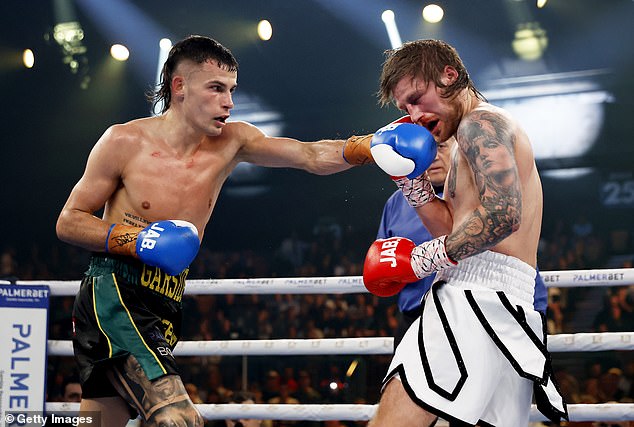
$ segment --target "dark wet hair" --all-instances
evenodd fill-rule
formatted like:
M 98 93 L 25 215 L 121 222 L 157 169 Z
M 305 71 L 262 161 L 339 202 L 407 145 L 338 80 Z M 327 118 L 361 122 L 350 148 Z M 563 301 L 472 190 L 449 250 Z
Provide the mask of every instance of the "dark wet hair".
M 216 62 L 219 67 L 225 70 L 233 72 L 238 70 L 238 62 L 229 49 L 225 47 L 218 42 L 208 37 L 195 35 L 191 35 L 175 44 L 171 49 L 162 69 L 160 81 L 156 90 L 152 91 L 147 95 L 152 105 L 152 111 L 155 111 L 156 107 L 159 103 L 163 102 L 161 114 L 167 111 L 171 104 L 171 82 L 174 71 L 178 65 L 185 60 L 193 61 L 199 64 L 211 60 Z
M 464 65 L 455 48 L 440 40 L 427 39 L 408 42 L 398 48 L 385 51 L 386 58 L 384 62 L 380 82 L 380 86 L 378 94 L 379 102 L 383 105 L 393 102 L 393 90 L 401 79 L 408 76 L 420 78 L 426 82 L 433 82 L 438 87 L 445 89 L 443 97 L 448 98 L 465 88 L 471 90 L 478 98 L 485 100 L 484 96 L 476 89 Z M 448 86 L 439 81 L 446 65 L 453 67 L 458 73 L 458 78 L 454 83 Z

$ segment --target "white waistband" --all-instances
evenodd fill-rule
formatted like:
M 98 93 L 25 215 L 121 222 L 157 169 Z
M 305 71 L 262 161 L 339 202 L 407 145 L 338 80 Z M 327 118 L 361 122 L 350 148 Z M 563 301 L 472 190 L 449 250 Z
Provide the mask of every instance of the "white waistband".
M 436 281 L 442 280 L 453 286 L 475 289 L 479 287 L 503 291 L 507 294 L 514 296 L 532 305 L 533 301 L 536 272 L 534 268 L 515 257 L 489 251 L 481 253 L 459 261 L 456 267 L 444 269 L 437 273 Z

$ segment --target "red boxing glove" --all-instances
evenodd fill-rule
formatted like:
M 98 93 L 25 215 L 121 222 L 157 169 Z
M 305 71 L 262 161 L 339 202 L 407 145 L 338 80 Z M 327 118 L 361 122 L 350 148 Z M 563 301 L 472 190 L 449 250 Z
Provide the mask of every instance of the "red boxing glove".
M 397 237 L 393 237 L 388 239 L 378 239 L 370 246 L 364 262 L 363 279 L 365 285 L 369 292 L 377 296 L 386 297 L 397 294 L 405 285 L 417 281 L 418 279 L 411 266 L 411 255 L 412 251 L 416 246 L 412 241 L 406 238 Z

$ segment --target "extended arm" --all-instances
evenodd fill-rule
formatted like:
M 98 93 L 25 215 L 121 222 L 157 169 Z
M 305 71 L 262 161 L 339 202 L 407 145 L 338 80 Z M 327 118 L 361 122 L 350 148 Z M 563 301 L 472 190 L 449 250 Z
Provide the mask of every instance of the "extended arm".
M 312 142 L 304 142 L 290 138 L 267 136 L 256 127 L 245 122 L 240 128 L 238 137 L 243 140 L 243 145 L 238 155 L 238 160 L 268 167 L 290 167 L 304 170 L 315 174 L 326 175 L 349 169 L 352 165 L 344 159 L 343 152 L 345 140 L 323 140 Z M 360 163 L 350 162 L 354 165 Z M 369 151 L 369 139 L 368 141 L 368 153 Z

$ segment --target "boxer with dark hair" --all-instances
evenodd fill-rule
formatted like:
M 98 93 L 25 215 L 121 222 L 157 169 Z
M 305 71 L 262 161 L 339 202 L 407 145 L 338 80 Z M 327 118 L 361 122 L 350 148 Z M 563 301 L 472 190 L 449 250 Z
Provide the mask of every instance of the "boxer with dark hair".
M 110 126 L 90 152 L 83 175 L 72 191 L 58 218 L 56 231 L 61 240 L 94 252 L 76 299 L 73 312 L 74 349 L 83 389 L 80 411 L 100 412 L 104 426 L 123 426 L 139 412 L 148 427 L 161 424 L 199 426 L 204 422 L 189 398 L 179 375 L 172 352 L 180 336 L 182 299 L 188 267 L 196 255 L 222 186 L 239 162 L 250 162 L 261 166 L 298 168 L 316 174 L 330 174 L 345 170 L 353 165 L 371 162 L 370 137 L 302 142 L 292 138 L 270 137 L 251 124 L 244 122 L 229 122 L 237 80 L 238 63 L 229 50 L 213 39 L 191 35 L 173 46 L 162 70 L 162 82 L 152 99 L 163 104 L 162 115 Z M 94 215 L 103 209 L 102 217 Z

